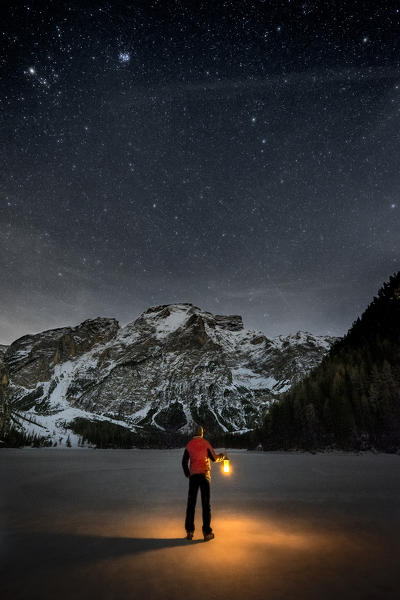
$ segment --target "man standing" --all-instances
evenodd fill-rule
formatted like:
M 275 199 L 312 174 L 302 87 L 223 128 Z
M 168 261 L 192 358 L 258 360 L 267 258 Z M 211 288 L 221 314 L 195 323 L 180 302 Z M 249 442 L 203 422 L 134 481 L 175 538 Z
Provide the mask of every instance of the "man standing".
M 185 449 L 182 461 L 182 466 L 186 477 L 189 477 L 189 488 L 186 515 L 185 526 L 187 534 L 187 539 L 192 540 L 195 528 L 194 523 L 195 508 L 199 486 L 201 492 L 203 525 L 202 529 L 205 542 L 214 538 L 211 526 L 210 489 L 211 470 L 210 460 L 214 462 L 220 462 L 224 460 L 224 454 L 220 454 L 216 455 L 212 447 L 208 441 L 203 438 L 203 428 L 197 425 L 194 436 L 187 445 Z M 190 460 L 190 470 L 188 466 Z

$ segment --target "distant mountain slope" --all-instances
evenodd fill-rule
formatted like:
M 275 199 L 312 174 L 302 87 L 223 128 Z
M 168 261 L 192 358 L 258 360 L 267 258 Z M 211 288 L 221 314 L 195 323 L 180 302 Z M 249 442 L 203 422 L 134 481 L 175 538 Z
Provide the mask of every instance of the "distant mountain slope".
M 0 344 L 0 373 L 4 366 L 4 355 L 8 347 L 8 346 Z
M 25 415 L 38 425 L 23 423 L 27 430 L 59 440 L 67 434 L 68 425 L 73 419 L 82 429 L 82 420 L 106 420 L 135 432 L 154 431 L 176 433 L 186 433 L 192 429 L 194 422 L 202 422 L 210 433 L 246 431 L 259 425 L 272 400 L 300 379 L 319 362 L 335 340 L 331 338 L 303 333 L 269 340 L 262 333 L 244 330 L 241 316 L 214 315 L 189 304 L 171 304 L 151 308 L 121 329 L 115 319 L 100 318 L 87 321 L 74 328 L 61 328 L 19 338 L 8 347 L 3 358 L 9 381 L 7 394 Z M 78 439 L 69 431 L 72 441 Z
M 271 448 L 285 448 L 296 447 L 311 448 L 332 446 L 350 448 L 364 448 L 375 447 L 383 450 L 394 451 L 400 448 L 400 273 L 396 273 L 384 285 L 360 318 L 353 325 L 345 337 L 336 343 L 318 367 L 273 405 L 266 419 L 263 431 L 264 446 Z

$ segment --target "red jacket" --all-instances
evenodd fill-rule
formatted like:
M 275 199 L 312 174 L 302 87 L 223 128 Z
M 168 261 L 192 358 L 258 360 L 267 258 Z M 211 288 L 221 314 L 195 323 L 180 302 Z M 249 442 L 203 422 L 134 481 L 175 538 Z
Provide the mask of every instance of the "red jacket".
M 223 459 L 223 455 L 216 455 L 210 443 L 205 438 L 198 436 L 194 436 L 186 446 L 182 461 L 182 465 L 186 476 L 197 474 L 201 474 L 205 475 L 207 479 L 210 479 L 211 471 L 210 460 L 219 462 Z M 190 459 L 190 469 L 187 467 Z

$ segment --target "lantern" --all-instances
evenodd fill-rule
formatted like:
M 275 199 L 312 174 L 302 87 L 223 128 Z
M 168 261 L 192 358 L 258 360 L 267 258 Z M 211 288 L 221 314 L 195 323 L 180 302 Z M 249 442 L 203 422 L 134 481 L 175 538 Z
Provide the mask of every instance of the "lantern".
M 223 464 L 223 473 L 225 474 L 230 473 L 230 460 L 228 459 L 224 459 Z

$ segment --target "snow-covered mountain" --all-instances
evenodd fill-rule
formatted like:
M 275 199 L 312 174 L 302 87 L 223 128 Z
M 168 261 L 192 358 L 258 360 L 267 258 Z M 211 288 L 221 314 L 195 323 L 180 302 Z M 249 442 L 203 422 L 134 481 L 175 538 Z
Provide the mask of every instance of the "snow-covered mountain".
M 256 426 L 272 401 L 319 363 L 336 338 L 305 333 L 271 339 L 259 332 L 244 329 L 241 316 L 214 315 L 186 303 L 157 306 L 149 309 L 133 322 L 120 329 L 116 319 L 99 318 L 88 320 L 73 328 L 67 327 L 25 336 L 15 341 L 1 353 L 9 380 L 7 395 L 36 424 L 23 422 L 26 430 L 57 439 L 65 434 L 65 424 L 77 417 L 112 421 L 138 432 L 144 428 L 180 432 L 190 431 L 194 422 L 202 422 L 209 432 L 244 431 Z

